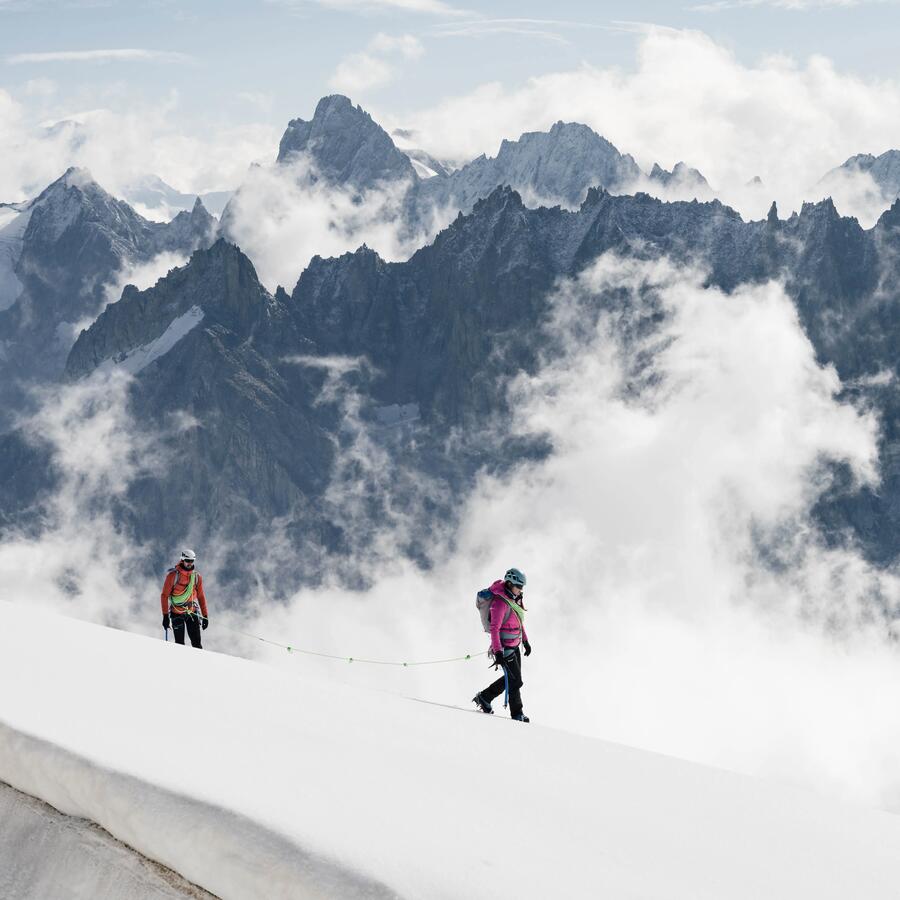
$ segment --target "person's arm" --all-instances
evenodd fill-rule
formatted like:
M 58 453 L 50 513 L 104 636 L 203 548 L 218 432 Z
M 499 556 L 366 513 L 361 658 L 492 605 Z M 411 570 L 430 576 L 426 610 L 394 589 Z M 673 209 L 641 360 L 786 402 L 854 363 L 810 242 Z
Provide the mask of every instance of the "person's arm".
M 208 619 L 207 604 L 203 587 L 202 576 L 197 574 L 196 592 L 200 605 L 201 613 L 204 619 Z
M 503 648 L 500 636 L 500 629 L 504 619 L 507 605 L 503 600 L 498 598 L 493 600 L 490 610 L 491 638 L 491 648 L 494 653 L 501 652 Z
M 168 614 L 169 610 L 169 602 L 176 576 L 174 572 L 171 572 L 167 574 L 161 594 L 161 611 L 164 616 Z

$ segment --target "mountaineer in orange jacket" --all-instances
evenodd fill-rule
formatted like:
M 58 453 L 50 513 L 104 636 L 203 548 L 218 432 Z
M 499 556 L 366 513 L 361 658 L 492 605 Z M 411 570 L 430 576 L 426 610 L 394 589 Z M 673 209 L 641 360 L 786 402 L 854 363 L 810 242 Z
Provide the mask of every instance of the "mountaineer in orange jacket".
M 163 626 L 166 632 L 171 624 L 176 644 L 184 644 L 186 628 L 192 647 L 202 649 L 201 630 L 207 629 L 209 620 L 206 601 L 201 575 L 195 569 L 196 555 L 193 550 L 186 549 L 182 551 L 179 564 L 168 571 L 161 595 L 161 606 L 163 617 Z

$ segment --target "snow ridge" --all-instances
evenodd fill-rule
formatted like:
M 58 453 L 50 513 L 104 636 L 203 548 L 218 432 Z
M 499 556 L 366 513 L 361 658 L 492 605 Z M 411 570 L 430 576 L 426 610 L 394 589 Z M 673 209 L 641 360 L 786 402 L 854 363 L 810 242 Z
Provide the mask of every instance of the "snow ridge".
M 894 899 L 900 875 L 900 817 L 835 802 L 799 790 L 541 727 L 415 702 L 385 693 L 313 679 L 300 659 L 287 671 L 49 615 L 28 603 L 29 620 L 43 640 L 28 645 L 9 629 L 0 632 L 0 682 L 18 686 L 0 695 L 0 779 L 66 813 L 94 821 L 120 840 L 225 900 L 349 897 L 493 900 L 499 892 L 523 898 L 608 896 L 674 900 Z M 513 761 L 516 828 L 514 848 L 494 812 L 510 791 L 510 783 L 485 786 L 491 760 Z M 187 685 L 185 704 L 160 698 L 160 684 Z M 471 681 L 486 674 L 460 665 L 460 692 L 471 697 Z M 13 622 L 26 607 L 0 602 L 0 616 Z
M 40 799 L 65 814 L 94 822 L 131 848 L 223 898 L 258 898 L 262 900 L 291 900 L 309 891 L 310 897 L 392 898 L 396 895 L 299 848 L 263 826 L 232 811 L 194 800 L 108 767 L 8 726 L 0 720 L 0 778 L 21 792 Z

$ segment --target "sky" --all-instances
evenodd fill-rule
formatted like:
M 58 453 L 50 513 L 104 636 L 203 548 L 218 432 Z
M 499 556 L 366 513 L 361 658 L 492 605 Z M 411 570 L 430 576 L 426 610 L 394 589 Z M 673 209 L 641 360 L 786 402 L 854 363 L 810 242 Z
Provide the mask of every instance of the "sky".
M 812 57 L 825 57 L 836 69 L 872 83 L 900 80 L 900 65 L 891 40 L 900 21 L 900 6 L 892 0 L 688 0 L 681 2 L 556 2 L 549 18 L 547 4 L 526 0 L 470 4 L 433 0 L 0 0 L 0 92 L 0 103 L 15 104 L 19 124 L 44 124 L 106 110 L 117 116 L 157 117 L 164 126 L 190 139 L 230 142 L 242 168 L 254 157 L 274 154 L 273 144 L 290 118 L 311 116 L 318 98 L 328 93 L 343 92 L 392 125 L 414 124 L 420 113 L 491 84 L 512 92 L 536 78 L 588 67 L 627 74 L 640 68 L 640 47 L 648 25 L 702 33 L 746 68 L 774 58 L 789 59 L 802 68 Z M 232 188 L 237 173 L 223 166 L 218 177 L 207 171 L 199 185 L 175 185 L 181 189 Z M 470 147 L 437 147 L 453 155 L 468 152 Z

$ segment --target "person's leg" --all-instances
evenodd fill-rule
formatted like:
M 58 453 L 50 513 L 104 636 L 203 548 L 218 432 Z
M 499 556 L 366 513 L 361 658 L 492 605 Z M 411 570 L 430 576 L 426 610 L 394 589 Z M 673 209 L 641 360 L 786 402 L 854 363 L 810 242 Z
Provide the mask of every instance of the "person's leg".
M 523 705 L 520 692 L 523 685 L 523 681 L 521 671 L 521 657 L 519 648 L 516 648 L 515 653 L 505 658 L 505 663 L 508 675 L 509 689 L 509 702 L 510 714 L 513 718 L 522 715 L 523 710 Z
M 494 682 L 488 687 L 484 689 L 479 694 L 489 703 L 505 691 L 505 676 L 502 676 Z
M 200 616 L 193 614 L 185 617 L 187 621 L 186 624 L 192 647 L 202 649 L 201 632 L 201 627 Z
M 170 620 L 175 642 L 178 644 L 184 645 L 185 641 L 185 629 L 184 616 L 180 615 L 172 615 Z

